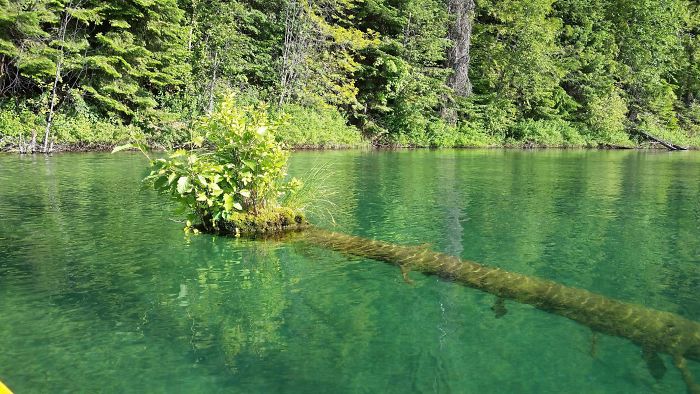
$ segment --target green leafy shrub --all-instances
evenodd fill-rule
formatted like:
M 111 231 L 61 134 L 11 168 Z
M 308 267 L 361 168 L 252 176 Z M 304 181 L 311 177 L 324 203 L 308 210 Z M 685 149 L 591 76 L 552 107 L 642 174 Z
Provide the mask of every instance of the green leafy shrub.
M 182 146 L 188 142 L 191 138 L 191 114 L 185 112 L 181 114 L 170 109 L 166 110 L 157 109 L 159 110 L 149 110 L 142 113 L 135 113 L 131 124 L 138 128 L 142 132 L 143 136 L 150 146 L 157 148 L 169 149 Z
M 700 103 L 695 102 L 687 106 L 686 110 L 681 113 L 680 117 L 680 126 L 681 128 L 687 136 L 688 140 L 690 146 L 696 149 L 700 148 Z
M 306 147 L 317 148 L 355 147 L 363 145 L 360 133 L 355 127 L 349 126 L 344 116 L 336 108 L 314 108 L 291 104 L 287 104 L 273 115 L 279 119 L 285 118 L 285 127 L 280 128 L 276 136 L 278 140 L 283 142 L 289 146 L 302 148 Z
M 677 126 L 671 125 L 672 126 L 665 125 L 655 116 L 648 113 L 639 115 L 639 124 L 638 129 L 641 131 L 677 145 L 687 147 L 699 147 L 700 135 L 693 133 L 692 125 L 689 125 L 688 129 L 684 130 Z
M 463 147 L 486 147 L 496 145 L 498 142 L 497 138 L 487 134 L 481 125 L 474 122 L 464 121 L 455 126 L 451 125 L 442 119 L 438 118 L 430 122 L 427 127 L 427 134 L 430 140 L 430 146 L 438 148 L 444 147 L 448 148 Z
M 294 192 L 301 184 L 296 178 L 284 183 L 288 154 L 276 140 L 274 135 L 278 125 L 270 121 L 266 108 L 238 107 L 234 95 L 227 95 L 213 113 L 195 122 L 194 137 L 189 150 L 177 150 L 164 159 L 158 159 L 153 162 L 154 168 L 146 180 L 157 190 L 174 198 L 188 214 L 188 228 L 201 229 L 208 232 L 255 232 L 261 229 L 249 228 L 264 224 L 275 227 L 302 222 L 301 215 L 281 209 L 277 201 L 280 195 Z M 256 217 L 261 221 L 254 225 Z
M 438 118 L 428 123 L 426 132 L 429 139 L 429 145 L 432 147 L 452 147 L 456 146 L 459 135 L 457 127 L 449 124 L 443 120 Z
M 22 141 L 26 143 L 30 140 L 31 136 L 32 130 L 38 130 L 41 126 L 41 119 L 25 107 L 20 107 L 18 110 L 8 105 L 0 106 L 0 148 L 18 146 Z
M 546 147 L 573 147 L 586 145 L 586 139 L 569 122 L 559 119 L 546 119 L 537 120 L 527 119 L 519 122 L 514 126 L 510 133 L 510 138 L 522 144 Z
M 517 109 L 515 105 L 512 101 L 504 99 L 494 99 L 483 106 L 478 118 L 481 122 L 489 134 L 504 139 L 508 131 L 514 124 L 517 118 Z
M 488 133 L 480 122 L 470 121 L 464 121 L 459 123 L 458 127 L 459 135 L 455 147 L 489 147 L 501 144 L 501 139 Z
M 124 125 L 118 120 L 111 120 L 102 118 L 91 114 L 87 115 L 84 114 L 74 115 L 59 113 L 55 116 L 52 128 L 52 134 L 56 142 L 64 144 L 98 144 L 111 145 L 117 143 L 128 141 L 131 135 L 137 129 L 133 126 Z
M 55 114 L 52 125 L 50 137 L 58 145 L 108 145 L 128 141 L 138 129 L 132 125 L 125 125 L 118 119 L 110 119 L 98 115 L 85 105 L 77 94 L 70 106 Z M 30 110 L 24 105 L 17 107 L 7 104 L 0 107 L 0 141 L 0 145 L 19 146 L 22 141 L 25 145 L 30 139 L 33 130 L 37 133 L 37 139 L 39 143 L 43 140 L 46 124 L 45 117 Z
M 514 125 L 518 117 L 518 110 L 514 103 L 510 100 L 498 97 L 494 95 L 475 95 L 470 98 L 459 101 L 458 106 L 460 130 L 466 137 L 467 146 L 471 146 L 475 143 L 479 146 L 502 144 L 507 137 L 509 131 Z
M 585 121 L 588 127 L 588 137 L 593 142 L 604 145 L 631 146 L 633 145 L 625 131 L 626 127 L 628 107 L 624 98 L 616 91 L 608 95 L 601 97 L 595 97 L 590 100 L 588 104 L 588 110 L 585 117 Z
M 392 113 L 387 116 L 387 123 L 389 134 L 386 139 L 389 144 L 406 147 L 427 147 L 432 145 L 431 141 L 431 137 L 428 131 L 431 121 L 421 112 L 415 110 L 403 102 L 402 105 L 393 109 Z

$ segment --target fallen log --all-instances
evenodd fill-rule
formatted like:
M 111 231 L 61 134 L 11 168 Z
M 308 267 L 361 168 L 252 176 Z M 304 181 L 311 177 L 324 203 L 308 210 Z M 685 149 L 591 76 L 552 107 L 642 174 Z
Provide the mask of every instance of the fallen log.
M 433 275 L 493 294 L 500 299 L 508 299 L 533 306 L 544 311 L 560 315 L 587 326 L 595 331 L 629 339 L 641 347 L 649 359 L 659 351 L 672 356 L 690 392 L 700 394 L 700 386 L 694 383 L 685 359 L 700 361 L 700 323 L 686 319 L 676 314 L 652 309 L 639 305 L 618 301 L 583 289 L 568 287 L 552 281 L 493 268 L 434 251 L 425 246 L 404 246 L 313 228 L 299 234 L 302 240 L 311 244 L 348 254 L 385 262 L 400 266 L 405 278 L 408 271 L 418 271 L 428 275 Z
M 655 142 L 659 143 L 668 149 L 672 151 L 683 150 L 688 150 L 688 148 L 677 145 L 670 142 L 665 141 L 659 138 L 640 130 L 639 129 L 639 133 L 646 138 Z

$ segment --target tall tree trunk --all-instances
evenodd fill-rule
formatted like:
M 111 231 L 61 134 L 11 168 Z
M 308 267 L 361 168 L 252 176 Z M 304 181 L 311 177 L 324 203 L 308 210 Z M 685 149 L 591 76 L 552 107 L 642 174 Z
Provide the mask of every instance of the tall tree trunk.
M 469 76 L 471 36 L 475 13 L 475 4 L 474 0 L 449 0 L 448 6 L 448 10 L 454 20 L 449 29 L 449 38 L 452 42 L 453 46 L 449 49 L 447 59 L 449 67 L 453 69 L 453 74 L 449 77 L 448 84 L 456 93 L 458 96 L 467 97 L 472 94 L 472 85 Z
M 72 6 L 72 2 L 70 2 L 64 11 L 64 16 L 61 22 L 59 29 L 60 48 L 59 57 L 56 64 L 56 70 L 51 92 L 48 111 L 42 152 L 46 153 L 50 153 L 49 145 L 51 128 L 56 107 L 57 88 L 61 80 L 61 73 L 64 60 L 64 48 L 66 31 L 70 18 L 68 10 Z M 36 137 L 34 132 L 33 134 L 32 139 L 32 147 L 34 146 Z
M 296 25 L 299 8 L 295 0 L 292 0 L 287 3 L 285 13 L 285 31 L 282 58 L 282 62 L 280 72 L 280 90 L 278 102 L 278 107 L 284 104 L 289 86 L 292 78 L 293 70 L 292 66 L 294 46 L 296 37 L 295 34 Z
M 303 76 L 304 66 L 303 64 L 305 56 L 310 49 L 310 33 L 306 25 L 308 17 L 305 13 L 304 5 L 297 0 L 289 0 L 286 5 L 285 18 L 285 33 L 283 46 L 282 61 L 280 72 L 280 90 L 278 104 L 279 106 L 283 105 L 286 101 L 294 95 L 294 89 L 296 85 Z
M 50 98 L 48 115 L 47 115 L 44 139 L 42 152 L 49 153 L 49 142 L 50 132 L 53 120 L 55 110 L 56 102 L 57 87 L 60 80 L 60 76 L 62 65 L 62 54 L 61 57 L 57 63 L 55 77 Z M 33 134 L 33 141 L 35 138 L 35 134 Z

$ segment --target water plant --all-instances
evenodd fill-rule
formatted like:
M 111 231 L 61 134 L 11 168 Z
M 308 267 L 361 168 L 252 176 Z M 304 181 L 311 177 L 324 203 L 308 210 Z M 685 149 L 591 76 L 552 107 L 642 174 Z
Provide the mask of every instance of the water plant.
M 274 133 L 279 125 L 270 120 L 265 107 L 239 106 L 232 94 L 224 97 L 212 113 L 201 118 L 193 124 L 191 141 L 186 145 L 188 149 L 179 149 L 169 153 L 166 158 L 159 158 L 152 161 L 152 170 L 145 180 L 159 192 L 169 196 L 181 205 L 181 211 L 187 214 L 186 231 L 202 231 L 210 233 L 251 234 L 272 233 L 291 227 L 298 227 L 305 223 L 300 209 L 287 208 L 279 204 L 280 198 L 294 194 L 301 186 L 301 182 L 294 178 L 285 181 L 288 152 L 283 149 L 283 145 L 275 140 Z
M 333 201 L 333 197 L 339 193 L 333 185 L 332 178 L 336 175 L 329 162 L 316 164 L 301 176 L 302 182 L 295 188 L 293 193 L 287 193 L 282 197 L 281 202 L 284 206 L 294 210 L 303 212 L 311 218 L 330 224 L 335 224 L 335 216 L 343 213 Z M 297 179 L 292 181 L 299 182 Z

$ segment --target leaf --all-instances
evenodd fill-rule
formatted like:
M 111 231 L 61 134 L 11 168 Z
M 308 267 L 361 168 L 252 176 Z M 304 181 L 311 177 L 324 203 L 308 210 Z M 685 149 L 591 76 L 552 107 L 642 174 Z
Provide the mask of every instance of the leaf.
M 174 172 L 170 174 L 168 178 L 168 185 L 169 185 L 173 183 L 177 177 L 177 173 L 174 173 Z
M 205 186 L 207 185 L 207 181 L 205 177 L 202 175 L 197 175 L 197 177 L 200 183 Z
M 133 144 L 129 143 L 126 144 L 117 146 L 113 149 L 111 153 L 113 154 L 118 152 L 127 150 L 134 149 L 135 147 Z
M 241 161 L 248 167 L 252 170 L 255 170 L 256 164 L 255 162 L 248 160 L 246 160 L 242 159 Z
M 251 198 L 250 197 L 251 194 L 249 190 L 245 189 L 241 189 L 238 193 L 247 198 Z
M 177 186 L 177 192 L 181 194 L 181 195 L 187 193 L 185 192 L 189 191 L 190 186 L 189 179 L 187 176 L 183 176 L 178 179 Z
M 154 188 L 157 190 L 163 189 L 166 185 L 167 183 L 167 178 L 164 176 L 159 176 L 154 182 Z
M 183 149 L 178 149 L 170 155 L 171 158 L 175 158 L 179 157 L 184 156 L 188 153 Z
M 110 22 L 111 26 L 119 28 L 122 28 L 127 29 L 131 27 L 131 25 L 127 22 L 123 20 L 111 20 Z
M 195 145 L 199 147 L 201 147 L 204 142 L 204 137 L 200 135 L 194 138 L 193 137 L 192 143 Z
M 233 210 L 234 202 L 233 198 L 230 194 L 226 194 L 225 196 L 224 194 L 224 202 L 223 206 L 225 211 L 227 212 L 231 212 Z
M 240 203 L 237 202 L 233 204 L 233 207 L 240 211 L 244 210 L 243 209 L 243 208 Z

